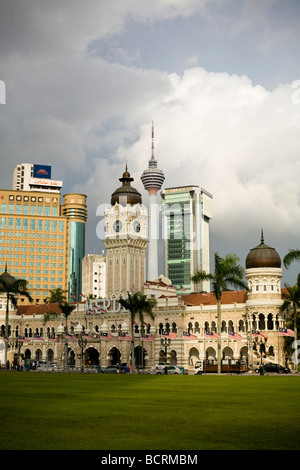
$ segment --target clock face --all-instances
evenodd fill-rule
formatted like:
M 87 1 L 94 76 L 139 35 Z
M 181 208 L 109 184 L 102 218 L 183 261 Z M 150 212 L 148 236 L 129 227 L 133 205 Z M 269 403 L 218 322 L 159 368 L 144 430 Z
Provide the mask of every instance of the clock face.
M 122 222 L 120 220 L 116 220 L 113 225 L 113 230 L 116 232 L 120 232 L 122 228 Z
M 133 225 L 133 227 L 135 231 L 135 232 L 139 233 L 141 229 L 140 222 L 136 220 Z

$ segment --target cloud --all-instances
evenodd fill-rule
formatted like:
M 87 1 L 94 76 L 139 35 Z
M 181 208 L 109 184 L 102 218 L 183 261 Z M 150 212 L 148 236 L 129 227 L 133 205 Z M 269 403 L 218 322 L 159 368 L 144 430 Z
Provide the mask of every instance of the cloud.
M 233 236 L 241 238 L 254 229 L 258 233 L 263 226 L 272 235 L 283 231 L 296 240 L 300 221 L 299 190 L 298 182 L 300 166 L 299 157 L 300 145 L 299 136 L 300 106 L 294 105 L 291 99 L 292 89 L 290 85 L 282 85 L 271 93 L 260 86 L 254 86 L 248 77 L 221 73 L 210 73 L 200 68 L 193 68 L 186 71 L 183 76 L 171 75 L 169 93 L 153 104 L 152 115 L 155 122 L 155 151 L 160 167 L 166 174 L 165 186 L 197 184 L 213 194 L 214 230 L 222 234 L 223 239 L 229 239 Z M 145 124 L 141 130 L 141 139 L 130 146 L 119 149 L 119 153 L 130 161 L 130 167 L 138 167 L 136 173 L 140 175 L 145 166 L 145 148 L 150 150 L 150 125 Z
M 127 162 L 136 187 L 148 202 L 140 177 L 151 155 L 151 120 L 155 126 L 155 154 L 166 178 L 164 187 L 191 184 L 199 185 L 213 195 L 212 241 L 214 249 L 247 251 L 258 242 L 261 226 L 265 229 L 266 240 L 283 250 L 297 246 L 300 217 L 299 172 L 299 139 L 300 105 L 291 99 L 295 92 L 290 83 L 278 85 L 271 91 L 260 85 L 255 85 L 247 75 L 212 71 L 197 66 L 202 55 L 185 50 L 186 70 L 182 73 L 171 73 L 148 67 L 138 68 L 141 51 L 138 44 L 133 53 L 114 44 L 113 38 L 127 30 L 131 21 L 147 25 L 202 14 L 212 18 L 207 9 L 225 2 L 186 0 L 133 0 L 44 2 L 11 0 L 2 11 L 0 22 L 1 59 L 7 91 L 6 104 L 1 106 L 0 127 L 1 188 L 11 188 L 13 167 L 19 162 L 51 163 L 54 178 L 64 180 L 64 192 L 79 191 L 88 195 L 87 251 L 102 247 L 95 230 L 100 217 L 96 216 L 97 207 L 109 201 Z M 231 37 L 240 37 L 242 31 L 251 30 L 257 13 L 252 11 L 251 21 L 238 24 Z M 110 44 L 114 57 L 100 53 L 104 42 Z M 277 43 L 268 29 L 269 44 Z M 214 24 L 222 24 L 218 16 Z M 264 22 L 267 16 L 264 8 Z

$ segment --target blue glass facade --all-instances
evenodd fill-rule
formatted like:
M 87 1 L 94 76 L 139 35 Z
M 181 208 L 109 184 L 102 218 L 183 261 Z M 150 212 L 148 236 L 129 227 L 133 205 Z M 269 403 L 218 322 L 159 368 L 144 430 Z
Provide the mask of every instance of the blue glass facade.
M 82 261 L 85 255 L 85 224 L 81 222 L 71 221 L 69 223 L 69 266 L 68 281 L 69 301 L 81 300 L 80 297 L 82 282 Z

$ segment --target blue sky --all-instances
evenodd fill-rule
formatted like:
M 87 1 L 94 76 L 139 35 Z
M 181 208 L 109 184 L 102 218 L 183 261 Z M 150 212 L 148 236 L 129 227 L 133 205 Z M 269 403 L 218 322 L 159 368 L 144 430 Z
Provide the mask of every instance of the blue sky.
M 299 182 L 300 161 L 300 97 L 299 32 L 300 4 L 299 0 L 151 0 L 54 0 L 50 2 L 35 0 L 0 0 L 0 79 L 5 81 L 7 93 L 5 105 L 0 105 L 0 188 L 9 188 L 12 184 L 12 171 L 17 163 L 27 162 L 51 164 L 53 177 L 64 181 L 63 192 L 80 191 L 88 195 L 87 252 L 101 252 L 103 244 L 96 236 L 97 208 L 110 200 L 110 196 L 118 184 L 126 162 L 146 205 L 148 198 L 139 179 L 151 156 L 151 121 L 155 127 L 155 153 L 159 166 L 166 174 L 165 186 L 196 184 L 213 194 L 213 219 L 211 223 L 211 254 L 235 252 L 243 264 L 248 251 L 260 242 L 260 229 L 264 229 L 266 243 L 276 248 L 281 257 L 291 248 L 299 248 L 300 205 Z M 293 284 L 299 265 L 284 273 L 284 280 Z

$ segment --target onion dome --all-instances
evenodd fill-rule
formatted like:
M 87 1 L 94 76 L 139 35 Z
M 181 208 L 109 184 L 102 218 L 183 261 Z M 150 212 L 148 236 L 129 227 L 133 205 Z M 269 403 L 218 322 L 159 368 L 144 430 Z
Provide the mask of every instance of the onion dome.
M 262 231 L 261 239 L 261 243 L 257 246 L 255 248 L 251 249 L 246 258 L 246 269 L 255 268 L 264 268 L 262 267 L 271 268 L 281 268 L 281 261 L 280 257 L 274 248 L 268 246 L 264 244 L 263 232 Z
M 15 283 L 16 279 L 11 275 L 7 272 L 7 263 L 5 266 L 5 270 L 0 276 L 0 286 L 3 286 L 6 290 Z
M 131 186 L 131 182 L 134 181 L 127 169 L 127 164 L 126 169 L 122 177 L 118 180 L 122 182 L 122 187 L 117 188 L 111 196 L 111 204 L 114 205 L 117 201 L 121 205 L 132 204 L 130 205 L 141 204 L 142 202 L 141 194 L 135 189 Z

